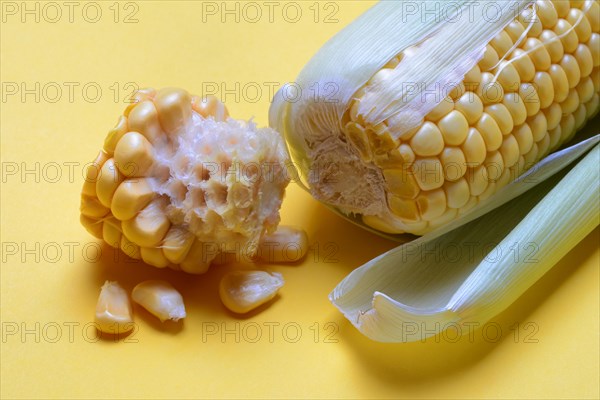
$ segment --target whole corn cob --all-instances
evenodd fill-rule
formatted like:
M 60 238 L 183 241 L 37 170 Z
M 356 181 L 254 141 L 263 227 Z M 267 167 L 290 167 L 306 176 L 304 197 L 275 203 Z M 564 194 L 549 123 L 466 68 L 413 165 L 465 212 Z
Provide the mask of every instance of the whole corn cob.
M 293 150 L 301 155 L 299 165 L 303 168 L 313 195 L 347 214 L 360 214 L 365 224 L 383 232 L 423 234 L 454 220 L 497 192 L 541 159 L 570 140 L 586 121 L 597 113 L 600 105 L 600 8 L 598 0 L 570 1 L 538 0 L 526 3 L 517 16 L 497 30 L 472 67 L 448 88 L 434 93 L 438 98 L 424 115 L 389 113 L 380 109 L 401 100 L 384 101 L 386 87 L 398 85 L 399 75 L 396 70 L 426 48 L 429 40 L 426 35 L 393 57 L 361 86 L 339 110 L 339 129 L 329 120 L 323 105 L 289 105 L 289 111 L 281 112 L 276 108 L 271 124 L 287 134 Z M 440 54 L 428 54 L 433 63 L 439 61 Z M 334 82 L 344 82 L 345 76 L 335 76 Z M 321 56 L 326 59 L 326 51 L 335 52 L 332 44 Z M 468 59 L 454 61 L 457 65 L 468 63 Z M 359 64 L 347 76 L 361 69 Z M 447 41 L 457 40 L 448 36 Z
M 289 178 L 285 172 L 288 157 L 282 137 L 271 128 L 257 129 L 254 124 L 229 118 L 224 104 L 214 97 L 200 98 L 180 89 L 144 89 L 137 92 L 116 125 L 106 137 L 103 148 L 88 169 L 81 196 L 81 222 L 89 232 L 132 257 L 157 267 L 169 267 L 192 273 L 204 273 L 219 253 L 245 252 L 247 256 L 255 253 L 264 234 L 274 232 L 279 222 L 279 210 Z

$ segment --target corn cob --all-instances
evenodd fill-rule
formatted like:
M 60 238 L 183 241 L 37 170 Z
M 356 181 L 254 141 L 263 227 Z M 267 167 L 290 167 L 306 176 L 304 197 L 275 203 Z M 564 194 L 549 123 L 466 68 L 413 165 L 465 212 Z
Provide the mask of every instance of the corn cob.
M 402 115 L 391 115 L 376 121 L 365 116 L 379 104 L 375 94 L 379 88 L 394 84 L 394 70 L 412 57 L 429 39 L 414 44 L 395 56 L 354 93 L 340 118 L 341 142 L 347 143 L 345 159 L 356 158 L 368 182 L 362 188 L 355 185 L 345 193 L 348 181 L 361 180 L 344 173 L 344 165 L 333 171 L 314 161 L 320 156 L 314 149 L 330 140 L 297 128 L 301 124 L 287 123 L 302 140 L 291 138 L 292 150 L 305 146 L 308 159 L 312 160 L 309 185 L 314 196 L 348 214 L 359 214 L 366 225 L 387 233 L 409 233 L 421 235 L 458 218 L 511 182 L 541 159 L 573 138 L 576 131 L 598 112 L 600 101 L 600 8 L 597 0 L 569 1 L 538 0 L 523 9 L 517 17 L 501 28 L 487 45 L 478 62 L 438 100 L 438 104 L 407 130 Z M 328 118 L 314 108 L 296 111 L 293 117 L 315 126 Z M 373 192 L 382 191 L 384 206 L 377 208 Z M 337 186 L 327 182 L 337 180 L 343 182 Z M 271 122 L 281 130 L 283 124 Z
M 192 273 L 204 273 L 219 253 L 242 252 L 252 256 L 259 246 L 259 240 L 265 232 L 273 233 L 279 222 L 279 208 L 289 179 L 285 171 L 288 158 L 282 137 L 270 128 L 256 129 L 255 124 L 229 118 L 224 104 L 214 97 L 200 98 L 180 89 L 144 89 L 137 92 L 116 125 L 107 135 L 103 148 L 88 169 L 81 196 L 81 222 L 90 233 L 135 259 L 160 268 L 167 267 Z

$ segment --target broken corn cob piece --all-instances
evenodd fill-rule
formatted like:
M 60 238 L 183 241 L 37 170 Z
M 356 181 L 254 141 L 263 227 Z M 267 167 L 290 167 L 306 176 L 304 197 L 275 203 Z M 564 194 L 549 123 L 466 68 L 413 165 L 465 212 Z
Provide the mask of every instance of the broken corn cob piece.
M 257 129 L 254 123 L 230 119 L 225 105 L 213 96 L 202 99 L 181 89 L 168 88 L 163 90 L 143 89 L 135 94 L 133 103 L 127 107 L 115 126 L 107 135 L 103 148 L 88 169 L 81 196 L 81 223 L 95 236 L 132 257 L 159 268 L 169 267 L 191 273 L 204 273 L 214 258 L 222 252 L 256 252 L 261 237 L 267 232 L 274 232 L 279 222 L 279 210 L 289 178 L 286 172 L 288 157 L 283 138 L 270 128 Z

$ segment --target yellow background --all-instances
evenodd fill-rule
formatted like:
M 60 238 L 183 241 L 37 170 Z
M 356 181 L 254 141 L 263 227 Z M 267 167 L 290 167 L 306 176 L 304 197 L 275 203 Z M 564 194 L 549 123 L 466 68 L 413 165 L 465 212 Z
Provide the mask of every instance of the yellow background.
M 424 343 L 382 344 L 365 339 L 329 302 L 326 295 L 351 270 L 396 244 L 367 233 L 336 216 L 292 183 L 282 210 L 282 223 L 300 225 L 310 233 L 311 254 L 299 265 L 269 267 L 283 274 L 287 282 L 275 303 L 243 319 L 226 311 L 217 297 L 217 282 L 227 268 L 213 268 L 205 276 L 189 276 L 129 262 L 105 247 L 100 258 L 93 258 L 96 241 L 78 224 L 82 165 L 92 160 L 123 107 L 131 86 L 180 86 L 200 95 L 207 81 L 237 92 L 224 98 L 232 114 L 240 119 L 254 117 L 258 125 L 266 125 L 269 100 L 268 86 L 294 80 L 303 65 L 324 42 L 373 3 L 353 1 L 325 2 L 276 2 L 271 22 L 265 2 L 258 2 L 262 15 L 256 22 L 256 10 L 239 2 L 239 23 L 235 14 L 202 14 L 208 5 L 194 1 L 161 1 L 118 3 L 100 1 L 91 6 L 76 1 L 71 23 L 66 6 L 59 2 L 62 15 L 57 21 L 56 10 L 37 2 L 26 3 L 33 14 L 23 13 L 22 2 L 2 2 L 1 51 L 1 154 L 4 171 L 1 195 L 3 258 L 1 270 L 1 395 L 5 398 L 197 398 L 265 397 L 376 398 L 599 398 L 599 230 L 593 232 L 509 309 L 495 319 L 504 332 L 497 344 L 484 340 L 480 331 L 455 343 L 431 339 Z M 128 290 L 146 278 L 163 278 L 173 283 L 184 295 L 188 316 L 182 324 L 161 324 L 138 306 L 134 310 L 139 329 L 131 338 L 94 342 L 94 329 L 89 329 L 100 285 L 107 279 L 120 281 Z M 40 173 L 21 174 L 23 168 L 35 169 L 39 162 Z M 73 180 L 64 162 L 75 163 Z M 92 23 L 97 7 L 103 12 L 98 22 Z M 239 332 L 239 344 L 234 333 L 221 334 L 224 328 Z M 69 258 L 69 243 L 75 243 L 73 260 Z M 15 176 L 6 174 L 15 165 L 20 169 Z M 56 165 L 60 165 L 61 177 L 55 183 Z M 208 335 L 208 329 L 217 327 L 220 334 Z M 259 326 L 263 335 L 252 344 Z M 138 22 L 123 23 L 128 14 Z M 525 336 L 535 330 L 533 344 Z M 303 15 L 294 23 L 298 7 Z M 211 4 L 222 11 L 221 1 Z M 33 90 L 22 98 L 22 89 Z M 263 93 L 248 91 L 259 86 Z M 324 22 L 328 14 L 336 21 Z M 75 89 L 70 99 L 69 84 Z M 302 332 L 294 343 L 298 327 Z M 235 10 L 235 1 L 226 6 Z

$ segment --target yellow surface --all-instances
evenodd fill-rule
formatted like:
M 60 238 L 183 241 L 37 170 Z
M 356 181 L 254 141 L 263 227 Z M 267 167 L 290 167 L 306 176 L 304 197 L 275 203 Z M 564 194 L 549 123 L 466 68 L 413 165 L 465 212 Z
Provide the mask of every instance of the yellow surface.
M 395 245 L 349 224 L 319 204 L 295 185 L 290 186 L 282 212 L 283 223 L 300 225 L 308 231 L 313 249 L 301 265 L 270 267 L 282 273 L 287 282 L 276 301 L 259 313 L 240 319 L 225 310 L 217 296 L 219 278 L 228 268 L 214 266 L 206 276 L 191 276 L 132 263 L 104 246 L 99 259 L 94 253 L 98 243 L 80 226 L 78 213 L 82 166 L 92 160 L 125 104 L 123 100 L 133 86 L 180 86 L 198 94 L 217 85 L 232 114 L 266 125 L 271 86 L 293 80 L 308 58 L 332 35 L 367 8 L 370 3 L 348 1 L 317 4 L 316 23 L 314 2 L 256 2 L 263 14 L 256 23 L 256 7 L 239 2 L 239 23 L 234 15 L 202 14 L 223 6 L 221 2 L 147 2 L 75 4 L 71 24 L 68 6 L 58 1 L 62 16 L 57 20 L 56 7 L 36 2 L 2 2 L 1 48 L 1 151 L 3 172 L 1 198 L 2 265 L 1 270 L 1 394 L 3 398 L 263 398 L 267 397 L 372 398 L 599 398 L 599 233 L 597 229 L 496 321 L 504 332 L 497 344 L 484 340 L 480 331 L 455 343 L 434 340 L 401 345 L 377 344 L 361 336 L 327 300 L 327 294 L 348 272 Z M 118 280 L 128 291 L 142 279 L 165 278 L 183 293 L 189 317 L 182 324 L 162 324 L 137 306 L 134 310 L 138 330 L 126 339 L 96 341 L 92 323 L 98 291 L 105 279 Z M 137 22 L 123 23 L 124 18 L 133 12 Z M 99 21 L 93 24 L 96 9 L 103 11 Z M 330 12 L 338 22 L 323 23 Z M 296 8 L 303 14 L 294 24 Z M 225 6 L 235 11 L 235 1 Z M 23 89 L 33 90 L 22 98 Z

